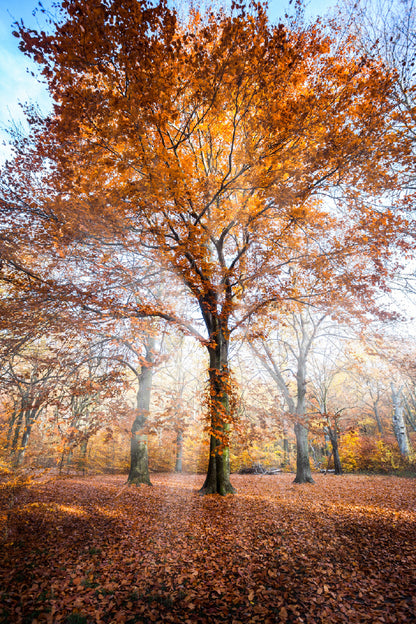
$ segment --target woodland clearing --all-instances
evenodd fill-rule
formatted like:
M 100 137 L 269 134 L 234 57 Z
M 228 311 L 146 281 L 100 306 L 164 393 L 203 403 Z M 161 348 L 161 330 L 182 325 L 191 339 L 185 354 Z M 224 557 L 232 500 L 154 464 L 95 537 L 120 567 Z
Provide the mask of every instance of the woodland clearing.
M 197 475 L 152 474 L 153 487 L 125 486 L 125 476 L 70 477 L 39 482 L 17 491 L 10 507 L 10 488 L 1 487 L 2 523 L 6 520 L 8 528 L 2 535 L 0 566 L 0 622 L 18 624 L 39 622 L 78 624 L 170 622 L 201 623 L 231 622 L 346 623 L 362 622 L 381 623 L 416 622 L 416 551 L 415 547 L 416 499 L 415 480 L 381 476 L 354 476 L 314 475 L 316 484 L 294 485 L 292 473 L 271 476 L 233 475 L 232 480 L 239 493 L 235 496 L 197 496 L 204 476 Z

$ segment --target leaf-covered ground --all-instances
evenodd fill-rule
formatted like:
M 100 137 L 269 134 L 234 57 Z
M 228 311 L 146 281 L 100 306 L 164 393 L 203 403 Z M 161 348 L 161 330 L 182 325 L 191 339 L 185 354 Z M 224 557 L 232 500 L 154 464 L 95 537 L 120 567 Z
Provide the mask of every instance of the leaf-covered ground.
M 416 480 L 382 477 L 317 475 L 315 485 L 293 485 L 293 474 L 270 476 L 232 476 L 239 494 L 223 498 L 218 496 L 198 497 L 197 490 L 202 484 L 203 476 L 152 475 L 153 487 L 124 487 L 124 476 L 76 478 L 41 483 L 19 493 L 9 515 L 9 530 L 2 535 L 0 563 L 0 622 L 14 624 L 39 622 L 78 624 L 123 622 L 238 623 L 381 623 L 416 622 Z

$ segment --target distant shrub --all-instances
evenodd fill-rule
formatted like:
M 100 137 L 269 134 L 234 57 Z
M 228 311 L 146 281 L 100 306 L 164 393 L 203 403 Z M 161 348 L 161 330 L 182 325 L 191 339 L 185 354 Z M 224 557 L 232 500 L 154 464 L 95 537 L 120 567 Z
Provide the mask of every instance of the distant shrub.
M 339 450 L 342 467 L 344 472 L 354 472 L 358 470 L 358 462 L 359 434 L 355 431 L 348 431 L 342 435 L 339 444 Z
M 340 454 L 343 470 L 346 472 L 367 472 L 385 474 L 396 472 L 403 472 L 414 469 L 416 470 L 416 463 L 414 458 L 405 458 L 401 456 L 397 443 L 392 436 L 381 437 L 367 436 L 355 431 L 349 431 L 342 436 L 340 442 Z

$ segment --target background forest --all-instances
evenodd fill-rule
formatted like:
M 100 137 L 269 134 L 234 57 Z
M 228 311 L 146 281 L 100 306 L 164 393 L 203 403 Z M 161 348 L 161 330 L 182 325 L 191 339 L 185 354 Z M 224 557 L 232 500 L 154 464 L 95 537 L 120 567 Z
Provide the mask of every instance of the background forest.
M 131 428 L 140 398 L 140 373 L 147 356 L 141 343 L 124 345 L 114 338 L 104 339 L 99 336 L 92 341 L 48 345 L 47 341 L 28 338 L 25 345 L 8 357 L 2 373 L 2 470 L 10 470 L 14 467 L 53 468 L 65 473 L 127 473 L 129 469 Z M 410 341 L 393 340 L 373 348 L 347 334 L 340 338 L 341 327 L 330 322 L 308 357 L 307 409 L 303 421 L 309 429 L 309 451 L 313 470 L 334 470 L 334 442 L 343 472 L 412 473 L 416 404 L 414 367 L 409 365 L 411 354 L 396 361 L 394 355 L 408 349 Z M 280 331 L 274 327 L 267 339 L 237 345 L 232 357 L 235 386 L 235 426 L 230 443 L 231 471 L 262 469 L 296 470 L 295 417 L 289 412 L 280 384 L 285 380 L 289 396 L 296 402 L 296 375 L 299 322 L 303 319 L 287 315 Z M 149 447 L 150 471 L 206 472 L 209 452 L 207 430 L 207 385 L 203 353 L 190 339 L 173 334 L 164 336 L 162 345 L 155 340 L 151 396 L 146 425 L 141 429 Z

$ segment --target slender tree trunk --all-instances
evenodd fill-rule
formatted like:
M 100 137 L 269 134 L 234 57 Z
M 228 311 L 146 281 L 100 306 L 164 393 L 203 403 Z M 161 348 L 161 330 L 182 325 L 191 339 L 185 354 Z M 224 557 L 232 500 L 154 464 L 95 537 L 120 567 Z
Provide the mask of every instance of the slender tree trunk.
M 416 432 L 416 424 L 409 407 L 406 411 L 406 421 L 409 426 L 410 426 L 411 430 Z
M 308 430 L 304 425 L 299 422 L 296 422 L 294 427 L 296 438 L 297 451 L 296 466 L 296 476 L 294 480 L 295 483 L 314 483 L 311 472 L 308 445 Z
M 66 461 L 65 463 L 66 463 L 67 472 L 69 472 L 72 464 L 73 454 L 73 449 L 71 445 L 68 450 Z
M 180 473 L 182 473 L 183 451 L 183 433 L 180 429 L 177 433 L 176 443 L 176 447 L 177 451 L 176 455 L 175 472 Z
M 203 486 L 200 491 L 201 495 L 217 493 L 223 495 L 234 493 L 235 490 L 230 481 L 229 438 L 230 425 L 229 418 L 230 413 L 229 400 L 228 341 L 220 329 L 215 336 L 215 345 L 208 347 L 210 359 L 210 368 L 209 373 L 210 389 L 211 432 L 210 441 L 210 454 L 207 475 Z
M 296 476 L 294 480 L 295 483 L 314 483 L 311 472 L 309 455 L 308 434 L 308 429 L 305 425 L 298 421 L 294 427 L 296 438 L 297 455 L 296 466 Z M 307 352 L 302 347 L 302 352 L 299 354 L 297 372 L 297 394 L 296 413 L 298 416 L 305 417 L 306 411 L 306 364 Z M 303 341 L 307 337 L 303 335 Z
M 332 449 L 327 455 L 327 463 L 324 474 L 326 475 L 327 474 L 329 469 L 330 469 L 330 463 L 332 456 Z
M 24 414 L 23 410 L 21 410 L 15 420 L 14 434 L 13 437 L 11 444 L 11 455 L 15 455 L 17 451 L 20 432 Z
M 149 412 L 153 370 L 152 366 L 154 361 L 154 352 L 155 338 L 150 335 L 146 347 L 146 358 L 148 365 L 143 365 L 139 377 L 139 387 L 137 395 L 137 414 L 132 426 L 131 435 L 131 456 L 130 470 L 128 478 L 128 483 L 136 485 L 144 484 L 151 485 L 149 473 L 148 460 L 148 436 L 143 431 Z
M 379 414 L 377 402 L 373 402 L 373 409 L 375 417 L 377 424 L 378 430 L 381 435 L 384 433 L 383 428 L 381 421 L 380 414 Z
M 88 439 L 84 439 L 81 443 L 80 448 L 80 454 L 78 464 L 78 468 L 84 475 L 85 473 L 86 465 L 87 451 L 88 443 Z
M 334 456 L 334 464 L 335 474 L 337 475 L 341 475 L 343 471 L 342 470 L 342 466 L 340 458 L 338 446 L 338 442 L 336 442 L 336 448 L 335 446 L 333 450 Z
M 404 398 L 405 408 L 405 421 L 412 431 L 416 431 L 416 423 L 414 417 L 414 405 L 415 405 L 413 397 L 410 398 L 411 404 L 409 401 L 406 397 L 402 397 Z
M 410 453 L 410 445 L 407 433 L 406 424 L 405 425 L 403 405 L 401 398 L 401 390 L 397 391 L 393 383 L 391 383 L 391 387 L 393 407 L 393 427 L 401 455 L 407 457 Z
M 340 458 L 339 454 L 338 441 L 338 437 L 336 429 L 334 430 L 328 425 L 328 433 L 332 448 L 332 452 L 334 460 L 334 466 L 335 474 L 338 475 L 342 474 L 342 467 Z
M 24 457 L 29 439 L 34 420 L 30 411 L 26 416 L 26 421 L 25 426 L 22 437 L 17 454 L 15 462 L 16 467 L 20 467 L 23 462 Z
M 283 467 L 287 466 L 289 463 L 289 442 L 287 437 L 284 437 L 283 440 Z
M 289 463 L 289 444 L 288 437 L 287 424 L 286 420 L 284 420 L 283 425 L 283 461 L 282 463 L 283 467 L 287 466 Z
M 10 418 L 7 434 L 6 439 L 6 448 L 13 448 L 12 445 L 12 439 L 13 431 L 15 428 L 15 424 L 18 419 L 20 414 L 21 414 L 21 410 L 16 409 L 18 410 L 13 410 L 12 414 Z
M 65 457 L 66 452 L 66 448 L 64 447 L 62 450 L 61 454 L 61 458 L 59 464 L 59 475 L 63 474 L 62 473 Z

